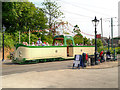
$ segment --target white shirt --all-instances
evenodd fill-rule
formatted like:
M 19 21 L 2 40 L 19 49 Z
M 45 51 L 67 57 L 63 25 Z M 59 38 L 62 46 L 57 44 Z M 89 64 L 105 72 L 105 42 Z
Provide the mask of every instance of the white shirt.
M 37 43 L 39 47 L 41 45 L 39 44 L 43 44 L 42 43 L 41 39 L 40 42 L 38 39 Z
M 32 46 L 35 46 L 33 43 Z

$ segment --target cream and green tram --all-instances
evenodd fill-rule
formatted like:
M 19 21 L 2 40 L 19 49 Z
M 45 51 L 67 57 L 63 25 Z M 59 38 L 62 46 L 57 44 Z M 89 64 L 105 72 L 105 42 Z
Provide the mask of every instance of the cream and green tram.
M 16 45 L 16 49 L 13 54 L 12 62 L 15 63 L 19 63 L 21 64 L 26 62 L 33 61 L 37 63 L 38 62 L 44 61 L 42 62 L 50 61 L 61 60 L 70 59 L 74 59 L 74 56 L 77 54 L 82 54 L 83 52 L 88 54 L 89 55 L 94 55 L 95 47 L 93 46 L 75 46 L 74 41 L 72 36 L 57 35 L 59 36 L 55 36 L 53 40 L 53 45 L 51 46 L 27 46 L 22 44 L 18 44 Z M 54 44 L 56 40 L 61 41 L 61 43 L 64 45 L 62 46 L 54 46 Z M 71 46 L 67 44 L 67 42 L 65 41 L 70 40 L 72 45 Z

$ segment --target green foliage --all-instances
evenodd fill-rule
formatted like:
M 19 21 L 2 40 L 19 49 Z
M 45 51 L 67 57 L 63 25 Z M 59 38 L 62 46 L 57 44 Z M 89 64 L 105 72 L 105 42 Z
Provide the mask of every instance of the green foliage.
M 62 15 L 64 14 L 59 10 L 61 9 L 58 9 L 62 6 L 58 6 L 58 5 L 54 0 L 53 2 L 49 0 L 43 0 L 45 1 L 41 4 L 44 6 L 43 11 L 48 14 L 50 15 L 52 21 L 52 18 L 57 18 L 61 16 Z
M 67 45 L 70 46 L 72 44 L 72 40 L 68 40 L 70 39 L 66 40 Z
M 58 6 L 58 5 L 55 1 L 47 0 L 43 0 L 45 1 L 41 4 L 44 6 L 42 10 L 47 14 L 48 14 L 48 18 L 49 22 L 48 21 L 49 25 L 49 28 L 53 28 L 51 27 L 56 24 L 56 18 L 58 18 L 64 14 L 60 11 L 60 6 Z M 53 33 L 54 31 L 53 35 L 55 35 L 55 31 L 56 32 L 54 29 Z M 52 31 L 50 31 L 49 33 L 50 35 Z
M 28 34 L 23 33 L 20 35 L 21 43 L 24 42 L 29 42 L 29 38 Z
M 107 51 L 108 50 L 107 47 L 101 46 L 102 47 L 98 47 L 97 50 L 100 54 L 101 51 Z
M 89 37 L 87 40 L 87 45 L 91 45 L 91 41 Z
M 120 54 L 120 47 L 116 47 L 115 49 L 117 54 Z
M 80 30 L 78 25 L 75 25 L 73 30 L 75 34 L 76 33 L 75 37 L 74 35 L 74 40 L 75 44 L 86 44 L 90 45 L 91 43 L 89 42 L 91 42 L 89 38 L 88 40 L 85 36 L 84 38 L 80 32 L 82 31 Z
M 32 44 L 32 42 L 36 43 L 39 37 L 38 38 L 35 34 L 31 34 L 31 38 L 30 36 L 31 40 L 30 38 Z
M 30 28 L 31 29 L 45 29 L 47 27 L 46 22 L 47 24 L 47 19 L 45 15 L 41 9 L 40 8 L 36 8 L 35 5 L 29 2 L 3 2 L 2 5 L 2 20 L 3 26 L 4 24 L 6 28 L 6 32 L 11 33 L 18 31 L 26 31 Z
M 42 42 L 49 42 L 47 43 L 52 44 L 53 40 L 53 36 L 52 33 L 47 34 L 49 33 L 45 31 L 43 30 L 47 28 L 48 28 L 48 26 L 47 24 L 49 19 L 49 28 L 51 28 L 52 25 L 56 25 L 54 24 L 57 23 L 55 20 L 64 14 L 60 11 L 60 6 L 58 6 L 58 5 L 55 1 L 53 2 L 49 0 L 43 0 L 45 1 L 41 4 L 45 7 L 41 9 L 42 8 L 35 7 L 35 5 L 33 3 L 29 2 L 17 2 L 19 0 L 16 0 L 16 2 L 4 2 L 2 4 L 2 24 L 5 25 L 6 29 L 5 34 L 5 46 L 8 47 L 12 48 L 14 45 L 15 44 L 19 42 L 19 31 L 21 32 L 20 36 L 21 38 L 21 43 L 24 42 L 29 42 L 29 33 L 23 33 L 22 32 L 30 30 L 42 30 L 44 31 L 39 32 L 35 32 L 30 34 L 30 42 L 37 42 L 38 38 L 41 38 Z M 82 33 L 81 35 L 80 30 L 78 26 L 79 25 L 75 25 L 73 31 L 77 34 L 74 36 L 74 40 L 75 44 L 79 44 L 84 42 L 86 44 L 90 44 L 91 41 L 85 37 L 83 39 Z M 100 42 L 98 39 L 97 45 L 98 47 L 102 46 L 101 40 Z M 69 44 L 73 43 L 72 42 L 68 40 L 67 43 Z M 0 33 L 1 36 L 3 34 L 1 33 Z M 44 14 L 47 13 L 48 15 Z M 67 31 L 66 34 L 68 34 Z M 94 44 L 94 39 L 93 42 Z
M 81 34 L 77 34 L 74 36 L 74 40 L 75 44 L 78 44 L 83 43 L 83 36 Z
M 114 49 L 115 49 L 115 53 L 120 54 L 120 47 L 115 47 L 115 48 L 111 49 L 113 48 L 109 48 L 109 50 L 113 55 L 114 53 Z M 102 47 L 98 47 L 97 50 L 100 54 L 101 51 L 105 51 L 103 52 L 108 51 L 108 47 L 100 46 Z
M 4 41 L 5 47 L 9 47 L 10 48 L 14 47 L 15 44 L 19 43 L 19 34 L 17 31 L 15 34 L 5 33 L 4 37 Z M 52 44 L 53 40 L 52 36 L 50 35 L 42 35 L 41 38 L 42 42 L 49 42 L 47 43 Z M 20 43 L 25 42 L 29 43 L 29 35 L 25 33 L 22 33 L 20 36 L 20 42 L 22 42 Z M 30 36 L 30 44 L 32 44 L 32 42 L 36 43 L 38 39 L 39 38 L 41 37 L 37 37 L 37 35 L 31 33 Z
M 102 39 L 97 39 L 97 47 L 103 46 L 103 44 L 101 40 Z M 95 44 L 95 39 L 92 39 L 92 44 L 96 45 Z
M 83 39 L 84 44 L 90 45 L 91 44 L 91 40 L 86 38 L 85 36 Z
M 15 43 L 11 35 L 7 33 L 5 33 L 4 38 L 4 43 L 5 47 L 13 48 L 11 47 L 13 47 Z
M 82 34 L 78 33 L 80 34 L 76 34 L 74 37 L 74 40 L 75 44 L 84 44 L 91 45 L 91 40 L 88 38 L 82 36 Z
M 48 42 L 50 44 L 54 43 L 53 42 L 53 40 L 52 35 L 42 35 L 41 40 L 44 42 Z
M 97 47 L 103 46 L 103 44 L 101 40 L 99 38 L 97 41 Z
M 47 18 L 45 14 L 44 13 L 41 8 L 35 7 L 35 5 L 33 3 L 29 2 L 19 2 L 15 1 L 17 2 L 3 2 L 2 5 L 2 24 L 6 27 L 5 36 L 5 45 L 6 47 L 10 47 L 10 48 L 14 46 L 14 44 L 18 43 L 19 41 L 19 31 L 21 32 L 21 36 L 20 34 L 21 39 L 21 43 L 24 42 L 29 42 L 29 37 L 28 33 L 26 34 L 27 33 L 22 33 L 22 32 L 30 30 L 28 29 L 33 30 L 37 30 L 46 29 L 47 27 L 46 22 L 47 24 Z M 41 33 L 31 33 L 31 43 L 34 42 L 36 42 L 41 35 L 47 33 L 44 31 L 39 32 Z

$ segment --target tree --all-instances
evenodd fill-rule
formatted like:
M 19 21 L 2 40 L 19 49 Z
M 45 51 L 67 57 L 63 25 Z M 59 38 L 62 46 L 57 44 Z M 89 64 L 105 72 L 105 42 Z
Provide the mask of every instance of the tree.
M 73 30 L 74 32 L 75 33 L 80 34 L 81 31 L 80 30 L 78 25 L 75 25 Z
M 89 37 L 87 43 L 89 45 L 91 45 L 91 41 Z
M 2 7 L 2 22 L 5 26 L 6 28 L 6 32 L 11 33 L 18 31 L 26 31 L 30 29 L 28 28 L 33 29 L 42 29 L 46 28 L 47 19 L 45 15 L 40 8 L 36 8 L 34 4 L 29 2 L 3 2 Z
M 44 13 L 41 8 L 37 8 L 33 3 L 27 2 L 3 2 L 2 5 L 2 24 L 6 27 L 6 31 L 5 42 L 9 42 L 10 40 L 12 45 L 9 44 L 5 43 L 5 46 L 9 47 L 14 46 L 15 42 L 16 44 L 19 40 L 19 31 L 21 31 L 21 42 L 25 41 L 27 42 L 29 41 L 28 34 L 27 32 L 27 34 L 23 34 L 22 32 L 27 31 L 30 29 L 31 30 L 43 30 L 44 31 L 40 32 L 41 34 L 46 33 L 46 31 L 42 29 L 46 29 L 47 27 L 47 18 L 45 14 Z M 39 33 L 34 33 L 32 34 L 31 35 L 31 42 L 34 41 L 36 41 L 40 35 Z M 11 39 L 9 38 L 6 37 L 11 37 Z
M 84 45 L 87 44 L 87 45 L 91 45 L 91 40 L 88 38 L 84 37 L 83 39 Z
M 81 33 L 80 32 L 79 26 L 77 25 L 75 25 L 73 30 L 75 34 L 76 33 L 75 37 L 74 35 L 74 40 L 75 44 L 78 44 L 83 43 L 83 37 Z
M 55 26 L 55 19 L 59 18 L 62 14 L 63 16 L 63 14 L 60 10 L 59 8 L 61 7 L 59 6 L 58 5 L 54 0 L 53 2 L 50 0 L 46 0 L 41 4 L 44 6 L 43 10 L 47 15 L 48 13 L 48 19 L 49 23 L 48 21 L 50 30 L 54 24 Z M 52 31 L 55 32 L 55 30 Z M 51 31 L 50 32 L 51 34 Z
M 75 44 L 78 44 L 83 43 L 83 38 L 82 34 L 77 34 L 74 36 L 74 40 Z
M 102 39 L 97 39 L 97 47 L 103 46 L 103 44 L 101 40 Z M 95 44 L 95 39 L 92 39 L 92 44 L 96 45 Z

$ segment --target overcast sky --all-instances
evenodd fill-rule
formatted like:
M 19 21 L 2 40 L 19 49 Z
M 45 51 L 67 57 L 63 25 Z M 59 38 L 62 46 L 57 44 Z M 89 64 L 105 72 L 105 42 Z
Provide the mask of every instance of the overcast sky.
M 87 34 L 94 35 L 94 30 L 95 30 L 92 22 L 90 22 L 94 19 L 95 15 L 99 21 L 101 17 L 103 20 L 103 36 L 105 37 L 109 37 L 110 34 L 111 36 L 111 29 L 110 24 L 111 26 L 110 18 L 113 17 L 117 17 L 117 18 L 113 18 L 113 25 L 114 23 L 113 31 L 113 35 L 114 37 L 118 36 L 118 21 L 117 23 L 118 19 L 118 5 L 119 0 L 54 0 L 57 1 L 58 5 L 62 6 L 61 7 L 61 10 L 64 14 L 65 18 L 63 18 L 63 21 L 67 21 L 74 26 L 75 25 L 77 24 L 80 28 L 82 32 L 87 33 L 82 35 L 85 36 L 89 38 L 94 38 L 94 36 L 85 35 Z M 41 4 L 44 0 L 29 0 L 29 1 L 34 3 L 37 7 L 42 7 Z M 101 32 L 101 23 L 100 21 L 97 27 L 97 33 L 100 34 Z M 73 29 L 69 24 L 69 29 L 71 30 Z

